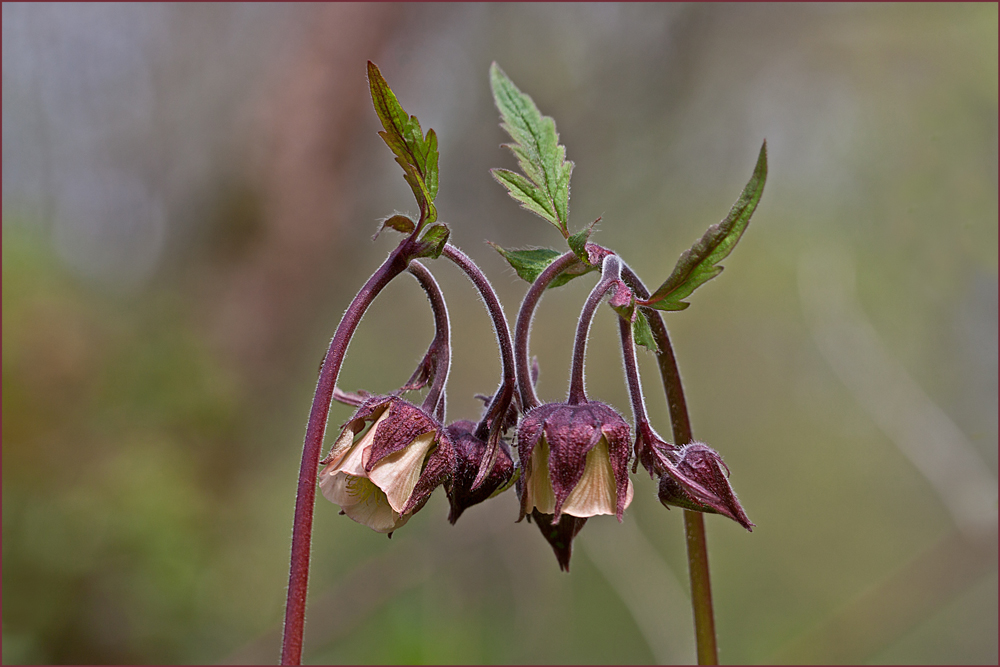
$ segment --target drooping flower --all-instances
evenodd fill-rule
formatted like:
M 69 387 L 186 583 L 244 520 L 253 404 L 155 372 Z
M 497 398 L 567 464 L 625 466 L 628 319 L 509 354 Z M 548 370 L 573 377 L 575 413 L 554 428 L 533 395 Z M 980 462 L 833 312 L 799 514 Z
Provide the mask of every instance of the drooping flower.
M 327 457 L 320 462 L 325 466 L 319 474 L 320 489 L 324 497 L 341 507 L 342 513 L 378 532 L 389 534 L 406 523 L 427 501 L 432 491 L 448 477 L 454 465 L 454 451 L 440 424 L 425 411 L 397 397 L 391 396 L 374 396 L 367 399 L 347 423 Z M 366 422 L 372 423 L 365 432 Z
M 507 444 L 501 440 L 500 449 L 492 467 L 478 487 L 473 488 L 481 463 L 488 450 L 487 443 L 475 436 L 476 423 L 462 419 L 450 425 L 445 429 L 455 452 L 455 467 L 450 482 L 446 483 L 446 490 L 450 505 L 449 522 L 454 524 L 465 509 L 488 499 L 499 489 L 509 482 L 514 470 L 514 465 Z
M 692 443 L 679 448 L 664 441 L 650 431 L 643 433 L 641 429 L 635 445 L 640 459 L 651 474 L 659 477 L 658 497 L 664 506 L 675 506 L 694 511 L 720 514 L 732 519 L 751 532 L 754 525 L 747 516 L 728 480 L 729 470 L 718 453 L 705 443 Z
M 632 501 L 633 489 L 627 468 L 630 451 L 630 427 L 618 413 L 603 403 L 591 401 L 579 405 L 561 404 L 548 404 L 537 407 L 525 415 L 518 430 L 518 448 L 523 474 L 520 490 L 521 500 L 520 519 L 534 511 L 551 516 L 550 524 L 557 525 L 563 514 L 581 518 L 610 513 L 621 520 L 623 511 Z

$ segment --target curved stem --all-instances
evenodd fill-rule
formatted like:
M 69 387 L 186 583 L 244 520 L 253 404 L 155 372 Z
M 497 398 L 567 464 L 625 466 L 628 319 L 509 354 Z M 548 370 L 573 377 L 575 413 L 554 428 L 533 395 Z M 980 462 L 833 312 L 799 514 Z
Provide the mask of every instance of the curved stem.
M 457 265 L 471 280 L 481 295 L 491 317 L 501 355 L 502 384 L 495 394 L 486 410 L 483 418 L 476 430 L 476 436 L 485 439 L 488 432 L 499 432 L 506 417 L 506 413 L 516 389 L 516 372 L 510 330 L 501 304 L 494 290 L 485 275 L 473 261 L 455 246 L 447 244 L 441 254 Z
M 641 425 L 648 424 L 641 384 L 637 366 L 636 352 L 633 331 L 631 323 L 626 321 L 622 318 L 618 318 L 627 386 L 629 393 L 630 401 L 637 432 L 641 430 Z
M 701 513 L 684 510 L 684 517 L 698 660 L 701 665 L 718 665 L 718 657 L 706 538 L 703 517 Z M 694 442 L 682 384 L 676 360 L 665 325 L 659 312 L 643 307 L 659 350 L 657 359 L 669 408 L 675 441 L 679 445 Z M 626 264 L 623 268 L 623 279 L 633 290 L 638 298 L 648 298 L 649 291 L 635 273 Z
M 404 242 L 394 250 L 363 286 L 348 307 L 335 333 L 321 368 L 307 426 L 299 475 L 294 518 L 281 664 L 301 664 L 305 604 L 307 595 L 311 538 L 318 466 L 335 385 L 348 345 L 364 313 L 377 295 L 392 279 L 406 269 L 412 248 L 412 243 Z
M 640 307 L 641 311 L 646 314 L 655 341 L 658 347 L 657 360 L 669 408 L 674 438 L 677 446 L 694 442 L 682 384 L 676 360 L 667 330 L 659 311 L 645 307 Z M 629 266 L 623 265 L 622 278 L 633 290 L 638 299 L 648 298 L 649 292 L 647 288 Z
M 435 334 L 428 355 L 433 357 L 431 361 L 434 369 L 434 379 L 423 403 L 423 409 L 434 414 L 442 422 L 444 418 L 444 390 L 450 370 L 450 327 L 448 311 L 441 289 L 429 270 L 418 261 L 411 261 L 407 269 L 417 280 L 425 292 L 431 304 L 435 323 Z
M 516 362 L 517 381 L 522 409 L 525 412 L 541 404 L 532 384 L 528 361 L 528 347 L 531 324 L 536 307 L 545 289 L 558 275 L 579 261 L 574 252 L 567 252 L 553 261 L 536 279 L 523 298 L 515 324 L 514 341 L 514 354 Z
M 602 276 L 589 295 L 582 309 L 578 322 L 572 360 L 568 404 L 575 405 L 586 403 L 584 373 L 587 341 L 591 324 L 597 308 L 607 293 L 620 283 L 621 261 L 616 255 L 607 255 L 602 263 Z

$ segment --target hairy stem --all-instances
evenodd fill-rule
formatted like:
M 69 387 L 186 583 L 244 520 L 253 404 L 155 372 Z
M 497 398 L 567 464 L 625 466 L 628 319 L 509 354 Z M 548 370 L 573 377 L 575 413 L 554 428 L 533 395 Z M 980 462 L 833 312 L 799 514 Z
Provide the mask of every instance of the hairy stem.
M 407 269 L 417 280 L 425 292 L 432 307 L 435 326 L 435 335 L 428 354 L 433 356 L 434 379 L 422 405 L 423 409 L 434 414 L 439 420 L 444 421 L 444 390 L 450 370 L 450 327 L 448 310 L 439 286 L 430 271 L 419 262 L 411 261 Z
M 602 278 L 593 289 L 587 299 L 582 309 L 578 322 L 572 360 L 568 404 L 575 405 L 586 403 L 584 372 L 587 341 L 591 324 L 597 309 L 606 294 L 619 284 L 621 271 L 621 260 L 615 255 L 608 255 L 602 262 Z
M 572 252 L 568 252 L 553 261 L 536 279 L 523 298 L 516 320 L 514 338 L 514 353 L 516 361 L 517 382 L 522 409 L 525 412 L 541 404 L 533 386 L 528 360 L 528 347 L 531 324 L 537 304 L 546 288 L 558 275 L 578 262 L 577 256 Z
M 364 313 L 381 290 L 396 276 L 406 269 L 412 248 L 411 242 L 407 241 L 398 246 L 368 280 L 352 301 L 338 326 L 322 365 L 307 425 L 299 476 L 294 516 L 290 565 L 281 659 L 283 665 L 296 665 L 301 663 L 304 616 L 308 584 L 311 538 L 318 466 L 335 385 L 349 343 Z
M 698 660 L 699 665 L 718 665 L 718 657 L 706 538 L 703 517 L 700 513 L 684 510 L 685 527 Z M 677 444 L 682 445 L 694 442 L 682 384 L 676 360 L 666 327 L 659 312 L 652 309 L 641 309 L 647 316 L 654 339 L 659 349 L 657 360 L 669 408 L 674 437 Z M 623 278 L 640 299 L 648 297 L 649 291 L 638 277 L 628 266 L 623 266 Z
M 501 304 L 492 286 L 485 275 L 473 261 L 455 246 L 447 243 L 442 254 L 457 265 L 470 278 L 482 297 L 492 321 L 501 355 L 502 384 L 493 397 L 483 419 L 476 429 L 476 436 L 485 439 L 489 431 L 493 430 L 492 422 L 498 421 L 497 426 L 501 426 L 506 416 L 506 410 L 513 398 L 516 387 L 516 372 L 510 330 Z
M 646 413 L 640 378 L 638 371 L 632 324 L 622 318 L 619 318 L 620 337 L 622 342 L 623 359 L 629 397 L 637 432 L 641 432 L 642 425 L 648 424 L 648 418 Z

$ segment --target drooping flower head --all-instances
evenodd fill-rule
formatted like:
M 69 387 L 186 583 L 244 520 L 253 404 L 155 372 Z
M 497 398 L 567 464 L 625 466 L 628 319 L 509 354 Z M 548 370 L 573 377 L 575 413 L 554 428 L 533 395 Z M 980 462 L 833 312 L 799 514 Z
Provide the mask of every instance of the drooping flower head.
M 486 442 L 475 436 L 476 424 L 463 419 L 448 426 L 446 432 L 454 448 L 455 456 L 455 467 L 450 482 L 446 483 L 446 490 L 450 505 L 449 522 L 454 524 L 465 509 L 488 499 L 499 489 L 509 482 L 514 470 L 514 464 L 506 442 L 500 440 L 500 449 L 492 467 L 478 487 L 473 488 L 482 460 L 487 453 L 488 447 Z
M 675 506 L 694 511 L 720 514 L 732 519 L 751 532 L 754 525 L 747 516 L 728 480 L 729 470 L 718 453 L 705 443 L 692 443 L 679 448 L 664 441 L 650 431 L 639 435 L 636 445 L 640 459 L 651 474 L 659 477 L 658 497 L 664 506 Z
M 320 462 L 325 466 L 319 473 L 320 490 L 325 498 L 341 506 L 342 513 L 378 532 L 389 534 L 406 523 L 427 501 L 432 491 L 448 477 L 454 465 L 454 451 L 441 424 L 425 411 L 397 397 L 391 396 L 374 396 L 366 399 L 348 422 L 326 458 Z
M 524 475 L 520 484 L 521 506 L 519 520 L 535 510 L 551 516 L 550 524 L 557 525 L 564 513 L 581 519 L 605 513 L 614 515 L 621 521 L 623 511 L 632 500 L 633 490 L 627 468 L 630 452 L 630 427 L 618 413 L 603 403 L 591 401 L 579 405 L 561 404 L 548 404 L 537 407 L 525 415 L 518 430 L 518 449 Z

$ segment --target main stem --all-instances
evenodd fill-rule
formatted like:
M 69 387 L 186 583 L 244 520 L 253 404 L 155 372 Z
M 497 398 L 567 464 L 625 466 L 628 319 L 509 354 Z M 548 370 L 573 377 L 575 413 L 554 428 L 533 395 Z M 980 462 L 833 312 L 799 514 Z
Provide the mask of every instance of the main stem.
M 685 531 L 687 547 L 698 660 L 698 665 L 718 665 L 718 657 L 705 528 L 702 513 L 684 510 Z M 669 408 L 675 442 L 679 445 L 694 442 L 682 384 L 676 360 L 666 327 L 658 311 L 643 308 L 659 350 L 657 360 Z M 623 278 L 639 298 L 648 298 L 648 290 L 639 278 L 628 266 L 623 266 Z
M 311 538 L 318 466 L 331 402 L 337 378 L 349 343 L 365 311 L 380 291 L 396 276 L 406 269 L 411 248 L 409 242 L 405 242 L 395 249 L 363 286 L 349 306 L 338 326 L 322 365 L 307 426 L 300 469 L 294 516 L 290 567 L 281 658 L 281 665 L 301 665 L 305 607 L 308 583 Z

